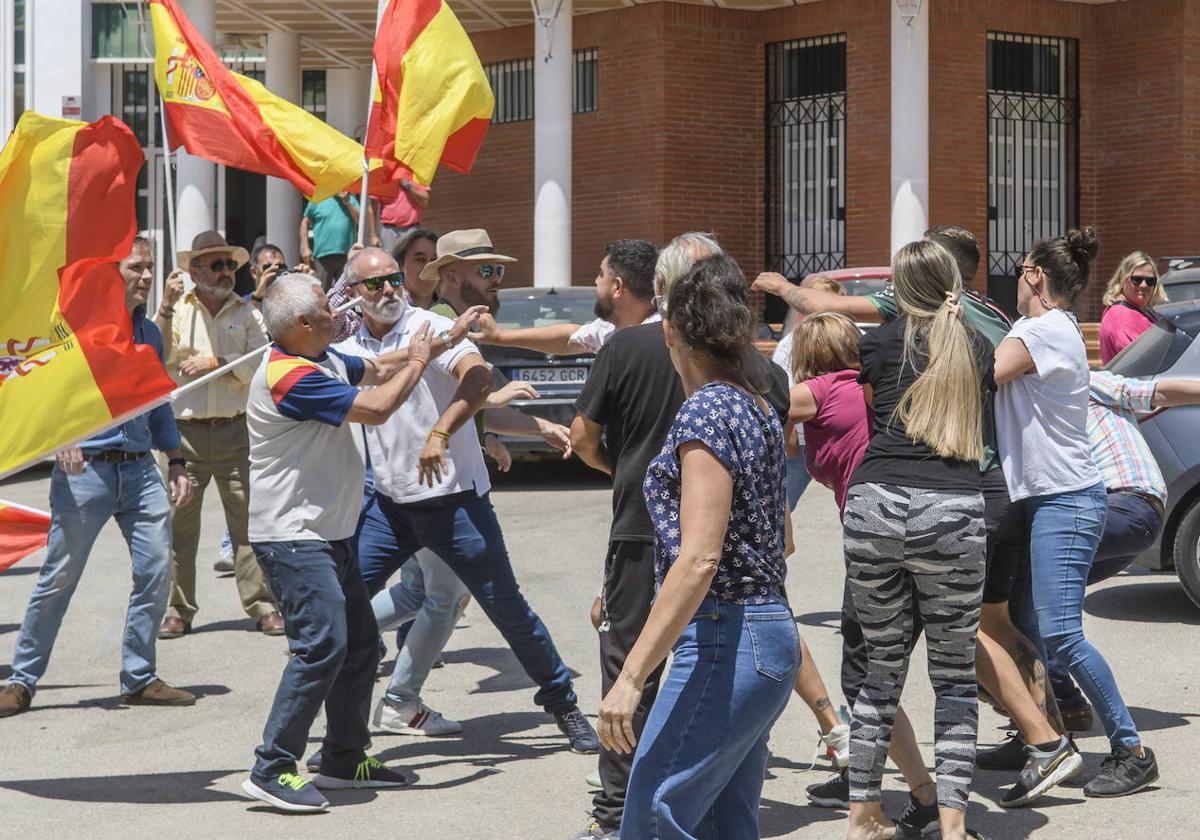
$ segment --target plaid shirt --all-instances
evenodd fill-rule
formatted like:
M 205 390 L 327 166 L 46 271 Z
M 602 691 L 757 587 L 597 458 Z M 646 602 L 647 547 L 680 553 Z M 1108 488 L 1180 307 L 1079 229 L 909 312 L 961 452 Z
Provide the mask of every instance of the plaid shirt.
M 1167 490 L 1165 482 L 1151 450 L 1138 429 L 1138 419 L 1155 412 L 1152 401 L 1156 385 L 1155 381 L 1127 378 L 1101 370 L 1091 372 L 1087 428 L 1093 460 L 1109 491 L 1124 490 L 1148 494 L 1165 503 Z

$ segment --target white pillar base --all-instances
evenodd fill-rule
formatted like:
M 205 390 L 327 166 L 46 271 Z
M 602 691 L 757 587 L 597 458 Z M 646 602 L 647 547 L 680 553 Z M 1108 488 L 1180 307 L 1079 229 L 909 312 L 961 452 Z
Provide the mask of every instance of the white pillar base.
M 535 122 L 534 287 L 571 285 L 572 281 L 572 145 L 573 83 L 572 0 L 563 0 L 559 13 L 547 28 L 535 23 L 537 45 L 534 56 Z M 548 13 L 553 7 L 553 0 L 540 0 L 540 6 Z
M 177 184 L 176 223 L 178 240 L 175 244 L 177 252 L 189 249 L 194 238 L 201 231 L 224 228 L 224 219 L 217 219 L 217 184 L 218 168 L 216 164 L 189 154 L 181 148 L 177 152 Z M 181 0 L 180 5 L 201 36 L 211 44 L 216 41 L 215 0 Z M 187 266 L 179 266 L 186 270 Z
M 892 201 L 890 249 L 893 256 L 904 244 L 921 238 L 929 225 L 929 6 L 932 0 L 922 0 L 917 17 L 907 26 L 895 2 L 891 2 L 891 185 Z

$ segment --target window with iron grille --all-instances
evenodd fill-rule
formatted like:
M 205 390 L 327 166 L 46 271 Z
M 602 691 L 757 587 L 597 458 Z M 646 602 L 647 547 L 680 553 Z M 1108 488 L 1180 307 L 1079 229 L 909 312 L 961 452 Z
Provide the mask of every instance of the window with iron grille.
M 302 75 L 302 108 L 323 121 L 327 121 L 327 85 L 326 70 L 303 70 Z
M 766 44 L 766 259 L 768 267 L 796 282 L 811 273 L 845 267 L 846 35 L 835 34 L 813 38 Z M 768 303 L 768 319 L 781 307 L 778 301 Z
M 532 120 L 534 116 L 534 75 L 533 58 L 524 58 L 484 64 L 484 70 L 493 91 L 495 102 L 492 124 L 498 124 Z M 573 114 L 598 111 L 598 48 L 583 48 L 573 52 Z
M 1015 271 L 1030 248 L 1039 240 L 1060 235 L 1079 223 L 1079 139 L 1078 41 L 1074 39 L 990 31 L 987 42 L 988 150 L 988 256 L 989 294 L 1015 309 Z
M 13 116 L 14 124 L 24 112 L 26 104 L 26 76 L 27 72 L 26 61 L 26 19 L 25 0 L 15 0 L 14 7 L 14 24 L 12 49 L 13 55 Z

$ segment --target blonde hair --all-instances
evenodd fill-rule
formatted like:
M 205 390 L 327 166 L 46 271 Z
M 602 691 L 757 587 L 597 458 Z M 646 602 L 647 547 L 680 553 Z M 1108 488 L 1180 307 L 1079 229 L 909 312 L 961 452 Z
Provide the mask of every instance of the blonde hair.
M 794 380 L 798 383 L 828 373 L 860 367 L 859 351 L 861 334 L 850 318 L 839 313 L 819 313 L 807 317 L 799 321 L 793 331 L 792 368 Z
M 943 246 L 931 241 L 916 241 L 903 246 L 892 260 L 892 276 L 899 312 L 906 317 L 903 363 L 912 365 L 918 342 L 927 349 L 928 358 L 924 368 L 902 396 L 894 415 L 903 422 L 911 439 L 924 443 L 941 457 L 964 461 L 979 461 L 982 456 L 982 425 L 981 386 L 976 357 L 967 329 L 953 310 L 947 292 L 957 301 L 963 290 L 961 275 L 953 257 Z
M 1118 266 L 1109 281 L 1102 298 L 1103 303 L 1106 307 L 1112 305 L 1122 299 L 1124 283 L 1137 269 L 1148 265 L 1152 270 L 1155 277 L 1161 279 L 1155 263 L 1152 257 L 1142 251 L 1134 251 L 1125 257 Z M 1150 301 L 1151 305 L 1167 303 L 1169 299 L 1160 281 L 1153 289 Z
M 844 286 L 839 281 L 824 275 L 819 275 L 814 277 L 810 280 L 806 279 L 801 285 L 806 288 L 815 289 L 843 296 L 846 294 Z

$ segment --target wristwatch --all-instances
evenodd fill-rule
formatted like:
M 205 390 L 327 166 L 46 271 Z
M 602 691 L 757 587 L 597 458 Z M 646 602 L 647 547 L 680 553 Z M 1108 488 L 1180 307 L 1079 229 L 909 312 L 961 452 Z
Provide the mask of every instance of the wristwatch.
M 447 348 L 453 346 L 453 340 L 450 331 L 445 329 L 438 333 L 438 338 L 443 341 Z

